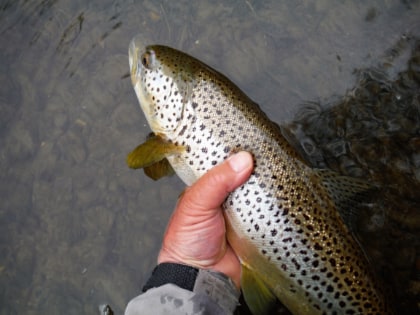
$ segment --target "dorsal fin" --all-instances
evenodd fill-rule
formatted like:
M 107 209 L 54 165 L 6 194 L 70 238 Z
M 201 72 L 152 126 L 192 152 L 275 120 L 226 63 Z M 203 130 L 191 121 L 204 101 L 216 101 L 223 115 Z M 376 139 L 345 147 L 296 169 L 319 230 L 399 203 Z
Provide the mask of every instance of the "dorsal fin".
M 372 193 L 376 191 L 378 187 L 362 179 L 342 175 L 327 169 L 316 169 L 315 172 L 319 177 L 323 185 L 334 202 L 342 218 L 349 228 L 354 232 L 354 227 L 355 219 L 357 215 L 357 211 L 360 206 L 368 201 L 372 197 Z

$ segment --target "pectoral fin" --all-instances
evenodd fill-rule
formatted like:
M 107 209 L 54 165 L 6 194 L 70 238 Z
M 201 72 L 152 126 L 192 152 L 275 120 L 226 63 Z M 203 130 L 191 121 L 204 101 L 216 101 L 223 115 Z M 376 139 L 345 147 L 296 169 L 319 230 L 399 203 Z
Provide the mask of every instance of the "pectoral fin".
M 241 286 L 244 297 L 247 304 L 249 308 L 254 315 L 259 315 L 272 314 L 273 308 L 275 307 L 277 299 L 276 297 L 262 280 L 251 270 L 243 264 L 242 267 Z
M 128 155 L 126 160 L 127 164 L 130 168 L 136 169 L 141 168 L 145 168 L 149 167 L 154 164 L 165 159 L 169 155 L 173 154 L 182 153 L 185 149 L 185 147 L 176 145 L 167 141 L 166 141 L 159 136 L 153 136 L 148 138 L 145 142 L 141 144 L 130 153 Z
M 157 180 L 165 176 L 170 176 L 174 174 L 175 172 L 169 162 L 165 157 L 164 159 L 144 168 L 144 173 L 150 178 L 154 180 Z

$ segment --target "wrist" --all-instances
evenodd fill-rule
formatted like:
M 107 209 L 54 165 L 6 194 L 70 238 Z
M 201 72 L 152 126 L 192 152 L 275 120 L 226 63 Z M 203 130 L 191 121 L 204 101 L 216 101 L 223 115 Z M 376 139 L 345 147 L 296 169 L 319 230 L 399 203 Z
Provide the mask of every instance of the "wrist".
M 206 295 L 219 305 L 230 313 L 232 314 L 238 303 L 240 291 L 229 277 L 218 271 L 197 268 L 183 264 L 173 263 L 161 263 L 154 268 L 151 276 L 143 288 L 143 293 L 150 289 L 168 284 L 173 284 L 183 289 L 193 292 L 198 295 Z
M 143 293 L 152 288 L 161 286 L 165 284 L 170 283 L 174 284 L 182 288 L 187 290 L 192 291 L 196 280 L 199 269 L 194 267 L 183 264 L 168 262 L 164 262 L 157 265 L 152 272 L 152 274 L 142 289 Z
M 241 269 L 239 260 L 230 247 L 227 247 L 227 249 L 223 256 L 217 259 L 212 263 L 200 261 L 195 261 L 191 260 L 183 259 L 162 247 L 158 256 L 157 264 L 170 263 L 192 266 L 198 269 L 213 270 L 221 273 L 225 275 L 232 280 L 238 290 L 240 289 L 240 285 Z

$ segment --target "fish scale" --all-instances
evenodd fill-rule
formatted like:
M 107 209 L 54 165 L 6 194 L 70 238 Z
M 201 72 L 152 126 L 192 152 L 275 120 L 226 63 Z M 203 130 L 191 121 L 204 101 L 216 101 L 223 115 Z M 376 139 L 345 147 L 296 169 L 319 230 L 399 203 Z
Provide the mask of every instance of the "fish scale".
M 132 81 L 142 108 L 155 135 L 166 142 L 184 149 L 162 155 L 186 184 L 190 185 L 211 168 L 224 160 L 233 152 L 244 150 L 253 153 L 255 168 L 248 181 L 229 195 L 224 204 L 228 241 L 242 262 L 244 278 L 248 272 L 273 294 L 294 314 L 392 314 L 360 248 L 344 224 L 328 191 L 324 186 L 322 173 L 308 167 L 282 136 L 279 127 L 268 118 L 253 101 L 224 76 L 196 59 L 172 48 L 161 46 L 145 46 L 135 38 L 130 44 L 129 55 Z M 243 279 L 242 286 L 247 302 L 253 299 L 256 289 L 248 287 Z M 261 309 L 250 304 L 251 310 L 258 313 Z M 333 186 L 340 182 L 333 177 Z

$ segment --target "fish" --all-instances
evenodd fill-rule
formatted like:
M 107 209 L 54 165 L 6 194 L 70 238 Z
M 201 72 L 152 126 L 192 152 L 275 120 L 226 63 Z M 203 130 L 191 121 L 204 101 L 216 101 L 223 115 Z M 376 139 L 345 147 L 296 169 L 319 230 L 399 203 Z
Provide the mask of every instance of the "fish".
M 206 172 L 238 151 L 249 151 L 254 157 L 254 169 L 248 181 L 234 191 L 228 196 L 223 205 L 228 241 L 241 262 L 241 287 L 245 300 L 253 314 L 269 314 L 274 303 L 278 300 L 296 315 L 319 314 L 395 314 L 363 251 L 344 222 L 337 208 L 337 204 L 344 204 L 346 200 L 370 187 L 364 181 L 339 175 L 327 169 L 319 170 L 310 167 L 284 137 L 279 126 L 268 118 L 256 103 L 224 75 L 192 56 L 170 47 L 161 45 L 146 45 L 140 37 L 134 37 L 129 46 L 129 61 L 131 80 L 141 108 L 152 131 L 152 136 L 127 155 L 127 166 L 136 169 L 144 169 L 158 179 L 174 171 L 187 185 L 191 185 Z

